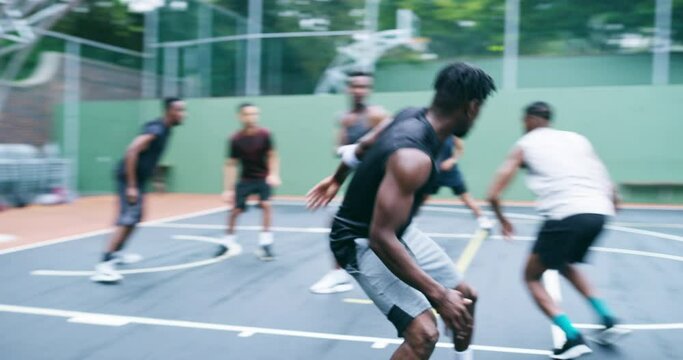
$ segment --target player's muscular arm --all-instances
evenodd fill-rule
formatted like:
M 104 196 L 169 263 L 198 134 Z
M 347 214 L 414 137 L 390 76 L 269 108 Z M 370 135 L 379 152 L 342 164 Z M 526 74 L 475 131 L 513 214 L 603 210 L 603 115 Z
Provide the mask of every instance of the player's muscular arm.
M 369 246 L 388 268 L 393 273 L 401 280 L 424 294 L 430 302 L 442 316 L 450 328 L 463 329 L 471 326 L 471 317 L 465 307 L 465 301 L 458 292 L 451 289 L 447 289 L 432 278 L 421 268 L 396 236 L 396 232 L 406 223 L 409 218 L 416 191 L 425 184 L 431 173 L 432 162 L 426 154 L 416 149 L 400 149 L 389 158 L 386 167 L 386 173 L 378 190 L 370 229 Z
M 416 149 L 400 149 L 389 158 L 386 167 L 386 173 L 377 194 L 370 231 L 369 245 L 386 266 L 402 280 L 430 297 L 438 297 L 443 291 L 443 287 L 426 274 L 417 264 L 396 236 L 396 231 L 408 221 L 413 203 L 415 192 L 427 181 L 431 171 L 431 161 L 427 155 Z
M 500 199 L 503 192 L 515 175 L 517 171 L 523 164 L 523 153 L 521 148 L 514 148 L 503 163 L 496 173 L 493 183 L 489 190 L 487 198 L 495 214 L 502 226 L 503 234 L 506 238 L 510 238 L 513 234 L 513 228 L 511 224 L 503 214 L 501 208 Z
M 238 162 L 236 158 L 227 158 L 224 163 L 223 180 L 224 186 L 223 199 L 226 203 L 232 204 L 234 197 L 234 191 L 237 175 L 237 162 Z
M 151 134 L 144 134 L 136 137 L 128 147 L 125 154 L 125 169 L 127 184 L 128 187 L 137 187 L 137 174 L 136 172 L 139 154 L 148 148 L 152 141 L 154 140 L 155 136 Z

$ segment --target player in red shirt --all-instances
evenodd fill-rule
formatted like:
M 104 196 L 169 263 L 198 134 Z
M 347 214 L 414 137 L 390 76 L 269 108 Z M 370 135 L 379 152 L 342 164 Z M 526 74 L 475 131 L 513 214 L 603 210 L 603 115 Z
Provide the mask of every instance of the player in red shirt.
M 236 220 L 246 209 L 246 201 L 249 196 L 255 194 L 259 195 L 259 205 L 263 211 L 263 229 L 259 237 L 259 248 L 256 253 L 259 258 L 264 261 L 274 260 L 273 246 L 273 236 L 270 230 L 272 215 L 272 207 L 270 200 L 272 188 L 280 185 L 279 162 L 270 132 L 266 129 L 258 126 L 259 108 L 249 102 L 238 105 L 238 116 L 243 128 L 233 134 L 229 141 L 224 171 L 224 200 L 233 206 L 228 218 L 228 226 L 227 233 L 222 242 L 222 248 L 220 253 L 228 252 L 236 254 L 241 253 L 241 246 L 236 242 L 235 228 Z M 237 181 L 237 169 L 239 163 L 241 170 L 239 181 Z

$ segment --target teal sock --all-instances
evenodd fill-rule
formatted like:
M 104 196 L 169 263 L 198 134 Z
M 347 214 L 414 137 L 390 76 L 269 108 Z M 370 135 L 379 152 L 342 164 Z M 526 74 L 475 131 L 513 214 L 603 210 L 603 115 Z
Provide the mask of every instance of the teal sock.
M 614 318 L 613 317 L 611 312 L 605 303 L 600 299 L 594 297 L 588 298 L 588 300 L 594 309 L 604 322 L 607 318 L 608 319 Z
M 568 339 L 574 339 L 580 336 L 580 332 L 574 327 L 569 319 L 566 314 L 561 314 L 552 318 L 552 320 L 560 329 L 564 331 Z

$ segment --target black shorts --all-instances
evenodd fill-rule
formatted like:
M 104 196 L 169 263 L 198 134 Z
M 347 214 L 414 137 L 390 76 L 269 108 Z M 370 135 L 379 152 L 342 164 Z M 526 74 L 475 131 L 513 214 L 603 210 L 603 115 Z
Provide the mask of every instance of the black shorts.
M 461 173 L 456 165 L 451 171 L 445 172 L 440 172 L 437 176 L 437 180 L 434 186 L 430 191 L 430 194 L 436 194 L 441 187 L 447 187 L 451 189 L 454 195 L 459 196 L 468 192 L 467 188 Z
M 117 226 L 125 226 L 129 227 L 134 226 L 141 221 L 143 214 L 144 186 L 139 183 L 138 190 L 139 195 L 136 203 L 129 203 L 126 195 L 127 181 L 122 177 L 118 175 L 116 176 L 117 192 L 119 203 L 119 212 L 116 223 Z
M 598 214 L 577 214 L 561 220 L 546 220 L 539 232 L 537 240 L 533 248 L 532 252 L 539 255 L 542 263 L 549 269 L 561 269 L 568 264 L 583 262 L 588 250 L 602 231 L 606 221 L 606 216 Z
M 269 201 L 271 194 L 271 188 L 264 179 L 258 179 L 254 180 L 242 180 L 237 183 L 235 193 L 235 208 L 243 210 L 246 208 L 246 202 L 248 197 L 253 194 L 258 194 L 261 201 Z

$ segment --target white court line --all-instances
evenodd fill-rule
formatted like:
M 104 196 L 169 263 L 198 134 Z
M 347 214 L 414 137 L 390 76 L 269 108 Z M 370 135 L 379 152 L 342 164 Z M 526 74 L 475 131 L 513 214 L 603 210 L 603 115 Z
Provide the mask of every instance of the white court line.
M 217 257 L 181 264 L 156 267 L 121 270 L 118 272 L 124 275 L 173 271 L 188 269 L 205 266 L 221 262 L 235 256 L 239 255 L 241 251 L 229 252 Z M 79 277 L 90 276 L 94 274 L 94 271 L 90 270 L 33 270 L 30 275 L 39 276 L 70 276 Z M 201 236 L 181 235 L 174 235 L 173 239 L 199 241 L 217 244 L 220 244 L 220 241 L 214 238 Z
M 196 229 L 215 230 L 224 230 L 228 227 L 224 225 L 204 224 L 162 223 L 160 224 L 153 224 L 145 225 L 145 227 L 156 228 Z M 330 232 L 330 228 L 318 227 L 293 227 L 271 226 L 271 231 L 276 232 L 303 233 L 316 233 L 327 234 Z M 425 235 L 434 238 L 450 238 L 470 240 L 473 235 L 470 233 L 433 233 L 425 233 Z M 236 230 L 241 231 L 261 231 L 263 226 L 236 226 Z M 516 236 L 512 239 L 523 241 L 530 241 L 536 238 L 529 236 Z M 503 239 L 503 237 L 499 235 L 490 236 L 491 239 Z
M 124 326 L 130 323 L 124 318 L 116 316 L 90 315 L 85 316 L 80 316 L 69 318 L 67 321 L 71 323 L 94 325 L 106 326 L 119 327 Z
M 0 255 L 4 255 L 21 251 L 33 249 L 52 245 L 71 241 L 94 236 L 106 234 L 112 232 L 114 228 L 107 228 L 64 237 L 54 239 L 16 247 L 0 250 Z M 182 215 L 168 217 L 164 218 L 140 223 L 140 225 L 157 224 L 168 221 L 174 221 L 211 214 L 217 212 L 224 211 L 227 207 L 219 207 L 195 212 Z
M 91 318 L 103 315 L 112 321 L 116 320 L 133 324 L 197 329 L 232 332 L 239 334 L 245 334 L 250 336 L 259 334 L 313 339 L 367 343 L 371 345 L 376 344 L 402 344 L 402 339 L 351 335 L 270 328 L 241 326 L 215 323 L 162 319 L 146 317 L 136 317 L 74 311 L 46 308 L 19 306 L 0 304 L 0 312 L 4 312 L 46 316 L 68 318 Z M 471 345 L 472 350 L 505 353 L 548 356 L 551 352 L 543 350 L 520 348 L 478 345 Z M 436 347 L 453 349 L 453 343 L 439 342 Z
M 555 270 L 547 270 L 543 275 L 543 283 L 546 290 L 555 303 L 559 305 L 561 303 L 562 299 L 558 272 Z M 551 331 L 554 347 L 555 348 L 561 348 L 566 340 L 566 337 L 564 333 L 560 328 L 553 324 L 551 324 Z
M 680 236 L 664 233 L 646 230 L 636 229 L 618 225 L 616 223 L 607 225 L 604 227 L 613 230 L 654 237 L 672 241 L 683 242 L 683 236 Z M 471 211 L 463 209 L 442 208 L 431 206 L 425 206 L 421 209 L 438 212 L 455 213 L 471 213 Z M 507 216 L 513 219 L 533 220 L 542 221 L 542 217 L 535 215 L 512 213 L 506 213 Z M 487 214 L 493 214 L 491 211 L 483 211 Z
M 650 205 L 642 204 L 644 205 L 634 204 L 621 204 L 619 209 L 632 210 L 641 210 L 664 211 L 683 211 L 683 205 L 660 205 L 654 204 Z M 305 205 L 305 200 L 273 200 L 272 203 L 277 205 L 290 206 L 301 206 Z M 535 209 L 537 205 L 533 202 L 529 202 L 528 204 L 514 203 L 507 203 L 504 207 L 517 208 L 528 208 Z M 464 203 L 454 203 L 452 204 L 436 202 L 428 202 L 429 205 L 424 206 L 441 207 L 450 207 L 455 206 L 464 207 Z M 340 197 L 330 202 L 327 207 L 335 207 L 341 204 L 341 199 Z M 486 201 L 479 201 L 480 204 L 486 204 Z M 471 211 L 462 209 L 467 213 L 471 214 Z M 256 200 L 249 203 L 257 204 Z

